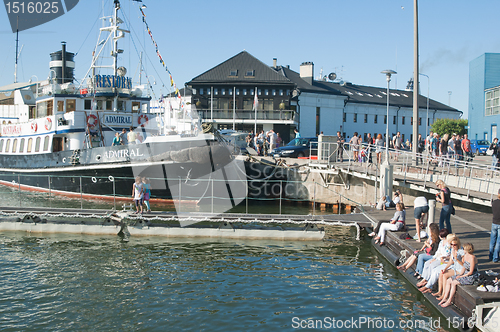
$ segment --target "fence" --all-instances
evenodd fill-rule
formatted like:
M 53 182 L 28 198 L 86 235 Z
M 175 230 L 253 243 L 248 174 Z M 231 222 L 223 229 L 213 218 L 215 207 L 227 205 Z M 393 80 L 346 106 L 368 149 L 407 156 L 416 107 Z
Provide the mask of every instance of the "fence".
M 364 212 L 364 208 L 360 204 L 333 190 L 316 182 L 253 179 L 233 180 L 171 178 L 149 178 L 152 185 L 151 203 L 159 210 L 176 211 L 177 213 L 199 211 L 215 213 L 232 212 L 247 213 L 262 213 L 289 214 L 322 214 L 333 213 L 316 208 L 319 203 L 333 205 L 338 203 L 338 212 L 340 215 L 342 204 L 356 207 L 356 212 Z M 132 208 L 132 185 L 136 179 L 132 177 L 116 177 L 64 176 L 13 174 L 0 174 L 1 184 L 0 196 L 3 206 L 67 207 L 85 209 L 99 208 L 106 209 L 117 209 L 121 203 Z M 331 198 L 329 202 L 319 201 L 318 196 Z M 228 187 L 233 188 L 240 187 L 240 191 L 233 190 L 230 194 Z

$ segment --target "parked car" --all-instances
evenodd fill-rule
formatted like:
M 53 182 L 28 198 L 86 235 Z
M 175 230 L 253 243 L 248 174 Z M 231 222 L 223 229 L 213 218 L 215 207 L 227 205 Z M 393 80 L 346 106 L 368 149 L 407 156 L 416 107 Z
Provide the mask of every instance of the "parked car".
M 491 143 L 487 140 L 478 140 L 472 139 L 470 140 L 472 152 L 476 155 L 483 154 L 481 155 L 486 155 L 486 151 L 489 147 Z
M 282 157 L 290 157 L 294 158 L 301 157 L 305 157 L 309 156 L 310 150 L 310 143 L 318 141 L 317 137 L 311 137 L 307 138 L 296 138 L 291 141 L 286 145 L 277 148 L 272 151 L 272 155 L 277 158 Z

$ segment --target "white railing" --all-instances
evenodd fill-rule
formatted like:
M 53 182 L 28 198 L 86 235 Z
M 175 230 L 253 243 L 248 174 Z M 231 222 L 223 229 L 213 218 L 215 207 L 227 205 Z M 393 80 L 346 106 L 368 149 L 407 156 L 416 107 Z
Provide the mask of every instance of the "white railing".
M 473 162 L 471 157 L 454 153 L 440 156 L 433 156 L 428 152 L 414 154 L 413 152 L 403 149 L 398 150 L 389 149 L 388 154 L 390 158 L 389 162 L 394 165 L 394 173 L 403 176 L 404 182 L 411 179 L 421 180 L 424 189 L 429 183 L 433 183 L 439 179 L 443 180 L 448 186 L 465 189 L 467 190 L 467 197 L 470 197 L 470 192 L 475 191 L 489 194 L 491 199 L 496 195 L 500 186 L 500 169 L 494 166 Z M 331 167 L 338 161 L 337 157 L 341 155 L 348 171 L 355 167 L 366 174 L 371 169 L 378 169 L 379 165 L 384 162 L 387 154 L 385 147 L 380 150 L 381 156 L 380 163 L 378 163 L 375 145 L 363 144 L 357 146 L 355 151 L 349 143 L 343 143 L 341 154 L 338 151 L 338 144 L 326 142 L 318 143 L 311 143 L 310 156 L 319 156 L 311 159 L 310 165 L 321 164 Z

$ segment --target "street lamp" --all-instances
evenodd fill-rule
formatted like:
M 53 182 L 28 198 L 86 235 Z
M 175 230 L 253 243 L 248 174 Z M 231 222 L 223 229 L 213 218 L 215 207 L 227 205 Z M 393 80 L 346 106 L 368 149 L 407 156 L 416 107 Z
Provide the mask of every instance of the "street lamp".
M 428 120 L 429 102 L 429 95 L 430 79 L 428 75 L 421 73 L 419 74 L 426 77 L 427 77 L 428 83 L 427 103 L 427 107 L 426 122 L 426 129 L 425 134 L 427 137 L 428 133 L 428 125 L 429 121 Z
M 388 151 L 389 147 L 389 101 L 390 91 L 389 89 L 390 85 L 391 75 L 396 74 L 397 74 L 397 72 L 392 70 L 385 70 L 380 73 L 382 73 L 386 75 L 387 83 L 387 114 L 386 119 L 387 117 L 386 126 L 386 144 L 385 163 L 389 165 L 389 155 Z

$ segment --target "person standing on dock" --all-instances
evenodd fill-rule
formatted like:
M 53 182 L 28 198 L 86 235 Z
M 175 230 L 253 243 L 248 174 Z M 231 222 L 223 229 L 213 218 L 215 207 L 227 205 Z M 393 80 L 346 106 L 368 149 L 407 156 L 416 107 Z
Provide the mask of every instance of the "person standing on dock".
M 338 145 L 337 152 L 337 159 L 341 161 L 339 162 L 343 162 L 343 146 L 345 142 L 345 141 L 340 131 L 338 131 L 337 134 L 337 141 Z
M 452 230 L 450 220 L 452 211 L 451 194 L 450 190 L 442 180 L 437 180 L 435 184 L 440 191 L 436 196 L 436 200 L 442 203 L 442 207 L 439 222 L 439 226 L 440 230 L 444 228 L 446 222 L 446 227 L 451 234 Z
M 296 138 L 301 138 L 301 136 L 298 130 L 296 128 L 294 129 L 295 137 Z
M 489 261 L 496 263 L 500 262 L 500 190 L 499 188 L 497 199 L 493 200 L 492 205 L 492 210 L 493 216 L 491 233 L 490 237 L 489 254 Z
M 352 151 L 353 155 L 353 159 L 355 163 L 358 159 L 359 143 L 358 134 L 356 131 L 353 136 L 350 140 L 350 147 Z
M 472 161 L 472 150 L 471 146 L 470 141 L 468 138 L 468 134 L 464 134 L 464 137 L 461 142 L 461 145 L 464 156 L 466 162 Z
M 423 224 L 424 218 L 427 214 L 429 210 L 429 208 L 427 200 L 424 196 L 419 196 L 421 197 L 417 197 L 414 201 L 414 218 L 415 218 L 417 242 L 421 242 L 421 229 L 424 229 Z
M 145 204 L 147 209 L 147 213 L 150 213 L 151 211 L 150 203 L 149 202 L 151 194 L 151 184 L 149 178 L 142 177 L 142 181 L 144 189 L 144 204 Z
M 488 150 L 492 150 L 493 151 L 491 155 L 492 159 L 491 165 L 491 169 L 494 170 L 498 167 L 499 154 L 498 144 L 498 138 L 494 138 Z
M 141 177 L 137 176 L 133 185 L 132 195 L 136 208 L 136 213 L 143 213 L 143 209 L 144 189 Z

